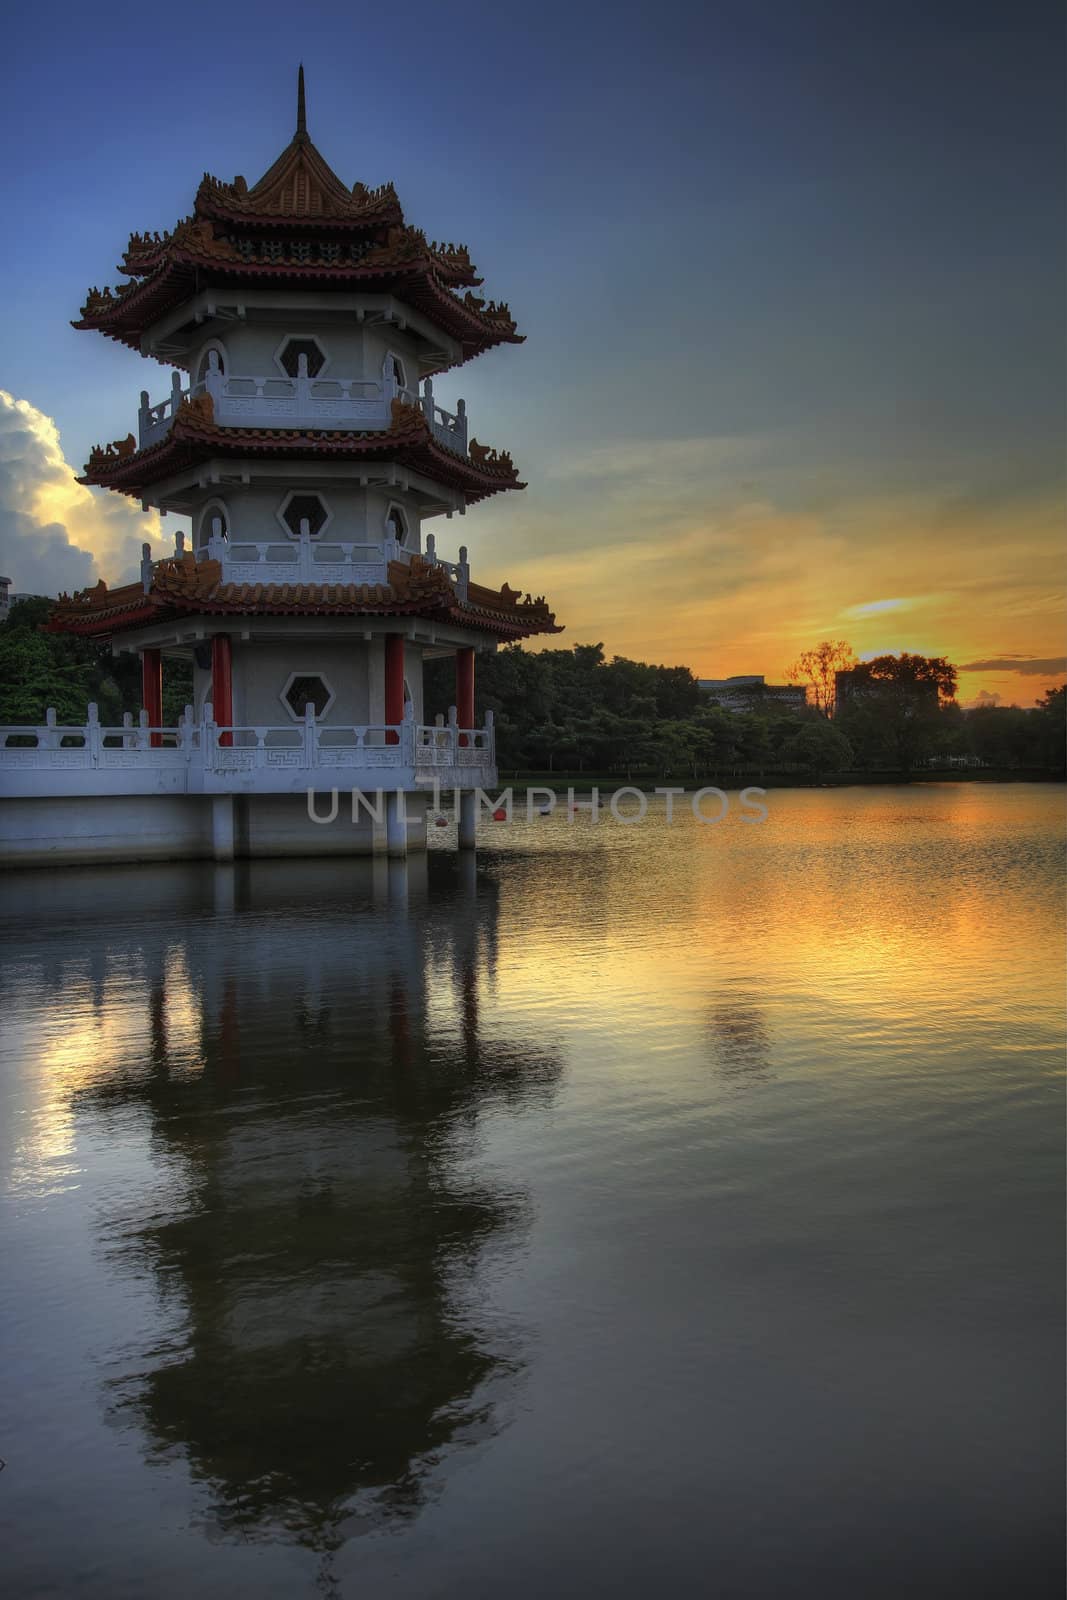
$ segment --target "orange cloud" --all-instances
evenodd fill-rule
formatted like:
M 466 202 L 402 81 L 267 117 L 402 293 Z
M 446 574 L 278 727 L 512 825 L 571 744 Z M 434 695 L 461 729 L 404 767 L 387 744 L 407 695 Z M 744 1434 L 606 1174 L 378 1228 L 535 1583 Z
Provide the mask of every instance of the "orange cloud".
M 162 537 L 158 515 L 142 513 L 140 506 L 124 497 L 78 485 L 74 468 L 66 461 L 55 421 L 28 402 L 0 390 L 0 568 L 18 591 L 52 594 L 91 583 L 100 575 L 111 581 L 132 577 L 136 573 L 144 540 L 160 545 Z
M 496 532 L 488 540 L 489 514 L 472 526 L 472 560 L 479 572 L 487 565 L 480 552 L 492 548 L 492 573 L 549 598 L 568 631 L 546 647 L 602 640 L 609 652 L 691 667 L 700 677 L 755 671 L 779 681 L 802 649 L 824 638 L 847 638 L 860 656 L 908 650 L 961 662 L 960 698 L 998 692 L 1004 702 L 1030 703 L 1063 675 L 1055 666 L 1064 649 L 1064 584 L 1061 505 L 1047 499 L 978 508 L 958 494 L 844 495 L 817 510 L 790 504 L 786 491 L 756 500 L 745 493 L 745 480 L 759 479 L 760 451 L 754 441 L 690 441 L 609 446 L 558 465 L 541 494 L 534 481 L 526 504 L 495 512 Z M 1009 660 L 1014 655 L 1049 667 L 1023 676 Z

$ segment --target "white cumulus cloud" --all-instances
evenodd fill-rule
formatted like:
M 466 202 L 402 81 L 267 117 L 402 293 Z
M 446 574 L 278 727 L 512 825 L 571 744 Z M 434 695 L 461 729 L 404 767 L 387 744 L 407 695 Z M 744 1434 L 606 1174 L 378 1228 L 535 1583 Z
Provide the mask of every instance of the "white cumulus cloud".
M 108 491 L 90 489 L 77 483 L 75 470 L 65 459 L 55 421 L 30 403 L 0 389 L 0 572 L 11 579 L 13 591 L 50 595 L 82 588 L 102 577 L 112 584 L 136 577 L 142 542 L 161 543 L 160 525 L 156 513 L 143 514 L 138 503 Z

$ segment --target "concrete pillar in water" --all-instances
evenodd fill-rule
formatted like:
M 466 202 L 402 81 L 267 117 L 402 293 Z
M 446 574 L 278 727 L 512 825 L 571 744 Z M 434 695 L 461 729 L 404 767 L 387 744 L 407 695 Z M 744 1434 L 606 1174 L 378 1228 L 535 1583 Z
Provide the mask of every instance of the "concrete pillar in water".
M 213 877 L 213 908 L 216 916 L 232 916 L 236 909 L 236 873 L 238 869 L 234 865 L 223 864 Z
M 390 907 L 405 910 L 408 904 L 408 864 L 406 859 L 395 858 L 387 861 L 387 896 Z
M 386 833 L 387 855 L 394 857 L 407 856 L 407 820 L 404 791 L 390 791 L 386 796 Z
M 229 795 L 216 795 L 211 798 L 212 850 L 214 859 L 218 862 L 228 862 L 233 860 L 235 855 L 235 833 L 234 798 Z
M 473 850 L 476 846 L 477 795 L 474 790 L 462 791 L 459 798 L 458 841 L 459 848 L 465 850 Z

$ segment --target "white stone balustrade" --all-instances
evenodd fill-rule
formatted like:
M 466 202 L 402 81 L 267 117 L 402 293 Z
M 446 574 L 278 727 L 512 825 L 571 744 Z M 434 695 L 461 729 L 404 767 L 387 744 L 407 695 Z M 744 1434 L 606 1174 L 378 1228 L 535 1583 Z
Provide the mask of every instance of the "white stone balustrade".
M 151 405 L 147 391 L 141 391 L 138 437 L 141 450 L 163 441 L 183 401 L 206 393 L 212 397 L 214 422 L 221 427 L 314 429 L 378 431 L 391 427 L 393 399 L 399 398 L 423 411 L 435 440 L 463 457 L 468 453 L 468 427 L 464 400 L 459 400 L 454 414 L 436 403 L 431 379 L 424 380 L 422 392 L 397 387 L 390 365 L 379 380 L 308 375 L 306 355 L 301 354 L 296 378 L 277 373 L 265 376 L 249 376 L 225 373 L 219 368 L 217 351 L 209 354 L 210 367 L 203 380 L 183 389 L 181 373 L 173 372 L 171 393 L 164 401 Z
M 457 596 L 462 602 L 468 599 L 468 592 L 470 573 L 467 546 L 461 546 L 459 550 L 459 561 L 453 562 L 437 556 L 435 536 L 430 532 L 425 539 L 425 559 L 434 565 L 442 567 L 455 584 Z
M 198 722 L 188 706 L 177 728 L 150 728 L 144 711 L 136 724 L 128 714 L 119 728 L 100 724 L 96 706 L 91 704 L 85 726 L 60 726 L 51 710 L 43 727 L 0 726 L 0 787 L 7 795 L 44 797 L 137 794 L 278 794 L 337 787 L 416 790 L 431 787 L 435 779 L 444 787 L 485 787 L 496 783 L 494 731 L 490 712 L 483 728 L 458 728 L 454 710 L 431 727 L 416 724 L 410 715 L 401 725 L 342 726 L 318 721 L 309 705 L 303 722 L 283 726 L 219 727 L 208 704 Z
M 375 543 L 331 539 L 321 541 L 311 536 L 308 519 L 302 519 L 298 537 L 266 541 L 233 540 L 223 535 L 221 518 L 214 518 L 210 537 L 196 552 L 197 561 L 212 559 L 221 562 L 223 582 L 263 584 L 307 583 L 328 584 L 386 584 L 390 561 L 410 560 L 410 552 L 405 552 L 394 537 Z M 176 555 L 180 557 L 183 547 L 176 543 Z
M 222 582 L 262 584 L 316 583 L 321 584 L 387 584 L 390 562 L 410 563 L 413 553 L 391 537 L 377 543 L 312 538 L 308 520 L 302 518 L 298 537 L 266 541 L 233 540 L 224 534 L 222 520 L 215 517 L 209 537 L 195 552 L 197 561 L 217 560 L 222 568 Z M 424 560 L 445 570 L 454 583 L 459 600 L 467 600 L 470 574 L 467 546 L 460 546 L 458 562 L 437 556 L 434 534 L 426 536 Z M 147 543 L 142 546 L 141 579 L 147 594 L 157 564 Z M 181 559 L 185 552 L 185 533 L 179 530 L 175 536 L 174 558 Z

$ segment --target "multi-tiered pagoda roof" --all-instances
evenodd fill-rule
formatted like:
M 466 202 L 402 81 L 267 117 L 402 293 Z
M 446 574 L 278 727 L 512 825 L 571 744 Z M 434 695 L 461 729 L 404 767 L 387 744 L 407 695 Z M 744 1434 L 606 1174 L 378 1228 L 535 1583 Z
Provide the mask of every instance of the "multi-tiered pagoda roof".
M 210 395 L 201 395 L 184 401 L 169 431 L 159 443 L 138 451 L 134 436 L 93 449 L 79 483 L 111 488 L 139 498 L 158 481 L 209 456 L 309 460 L 372 458 L 422 473 L 462 495 L 468 506 L 498 491 L 524 488 L 509 453 L 470 441 L 467 454 L 461 455 L 436 441 L 423 411 L 415 406 L 394 400 L 390 428 L 374 431 L 246 428 L 216 425 Z
M 407 224 L 392 184 L 370 189 L 358 182 L 349 190 L 307 136 L 302 77 L 295 137 L 262 178 L 251 188 L 240 175 L 229 184 L 206 174 L 196 194 L 193 213 L 164 234 L 132 234 L 119 269 L 127 279 L 116 287 L 91 288 L 74 328 L 97 330 L 139 351 L 148 328 L 203 288 L 345 289 L 394 294 L 449 335 L 461 348 L 463 362 L 498 344 L 522 342 L 508 308 L 473 292 L 482 284 L 464 245 L 429 243 L 422 231 Z M 180 365 L 169 353 L 158 352 L 160 360 Z
M 508 640 L 561 631 L 544 598 L 524 595 L 504 584 L 499 591 L 471 582 L 463 599 L 442 567 L 419 557 L 388 563 L 387 582 L 374 584 L 286 583 L 226 583 L 219 561 L 198 561 L 188 551 L 183 556 L 157 563 L 148 586 L 139 581 L 111 589 L 103 580 L 74 596 L 60 596 L 48 625 L 49 631 L 75 633 L 105 639 L 122 631 L 192 613 L 215 616 L 264 615 L 292 616 L 349 615 L 416 618 L 460 624 Z
M 523 341 L 507 308 L 474 293 L 482 285 L 465 246 L 432 242 L 406 223 L 393 185 L 346 187 L 308 137 L 301 68 L 296 134 L 264 176 L 251 187 L 240 176 L 228 184 L 206 174 L 196 194 L 193 213 L 165 234 L 133 234 L 120 266 L 127 280 L 115 289 L 91 289 L 75 328 L 95 330 L 188 371 L 202 342 L 195 331 L 226 302 L 227 315 L 245 315 L 240 296 L 248 293 L 249 320 L 270 299 L 251 292 L 329 291 L 340 314 L 362 318 L 383 301 L 393 321 L 422 320 L 421 377 L 455 366 L 498 344 Z M 80 483 L 109 488 L 181 513 L 192 509 L 207 465 L 238 478 L 293 463 L 319 463 L 326 474 L 338 463 L 389 484 L 406 483 L 408 474 L 443 491 L 449 514 L 503 490 L 524 488 L 510 455 L 467 438 L 465 410 L 443 426 L 430 392 L 383 385 L 378 426 L 367 426 L 352 381 L 329 380 L 349 414 L 308 411 L 292 418 L 265 401 L 262 417 L 249 414 L 245 399 L 232 400 L 225 382 L 259 389 L 260 381 L 217 371 L 183 389 L 176 375 L 169 409 L 142 404 L 139 440 L 133 435 L 93 449 Z M 55 606 L 52 629 L 103 637 L 194 611 L 204 615 L 363 615 L 428 618 L 511 639 L 559 630 L 544 600 L 474 584 L 433 559 L 381 560 L 381 582 L 288 583 L 278 564 L 265 583 L 232 582 L 224 564 L 205 549 L 154 564 L 142 581 L 111 590 L 103 582 Z M 297 376 L 269 381 L 303 393 L 313 386 L 304 357 Z

